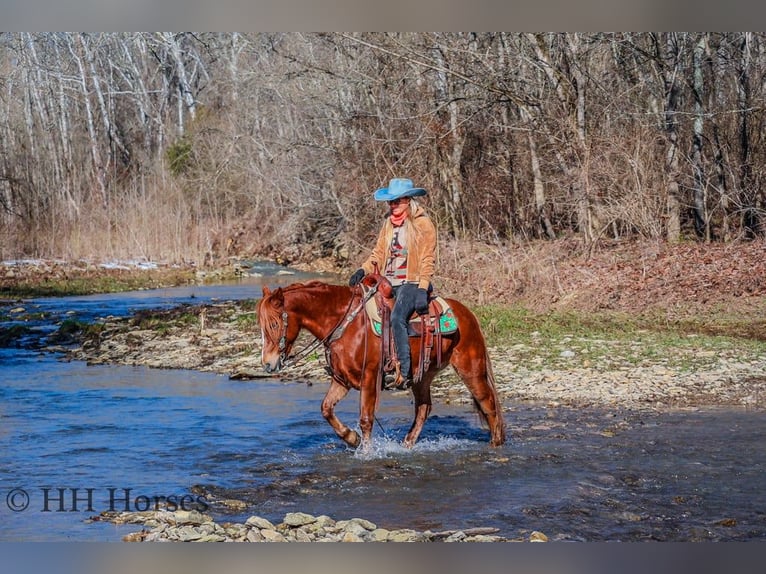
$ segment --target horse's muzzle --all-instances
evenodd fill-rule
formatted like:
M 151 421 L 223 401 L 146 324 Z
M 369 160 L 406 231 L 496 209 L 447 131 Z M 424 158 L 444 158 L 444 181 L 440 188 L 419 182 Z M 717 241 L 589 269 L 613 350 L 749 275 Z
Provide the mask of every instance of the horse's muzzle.
M 268 374 L 279 372 L 283 367 L 282 363 L 281 358 L 277 358 L 276 362 L 265 362 L 263 366 L 265 370 Z

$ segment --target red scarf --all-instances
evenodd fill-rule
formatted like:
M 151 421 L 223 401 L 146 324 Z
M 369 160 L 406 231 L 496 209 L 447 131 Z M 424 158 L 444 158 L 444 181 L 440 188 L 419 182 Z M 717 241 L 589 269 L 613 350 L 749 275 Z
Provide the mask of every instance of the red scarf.
M 396 216 L 392 213 L 390 216 L 390 220 L 394 227 L 398 227 L 402 225 L 409 214 L 409 210 L 405 210 L 398 216 Z

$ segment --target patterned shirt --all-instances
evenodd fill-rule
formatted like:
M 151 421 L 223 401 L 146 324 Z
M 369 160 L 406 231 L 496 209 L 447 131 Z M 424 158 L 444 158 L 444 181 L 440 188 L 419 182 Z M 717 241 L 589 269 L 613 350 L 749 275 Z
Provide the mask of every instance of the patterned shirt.
M 405 282 L 407 275 L 407 244 L 406 229 L 403 225 L 398 227 L 394 227 L 393 236 L 389 250 L 389 258 L 386 264 L 384 272 L 384 276 L 391 282 L 392 286 L 399 286 Z

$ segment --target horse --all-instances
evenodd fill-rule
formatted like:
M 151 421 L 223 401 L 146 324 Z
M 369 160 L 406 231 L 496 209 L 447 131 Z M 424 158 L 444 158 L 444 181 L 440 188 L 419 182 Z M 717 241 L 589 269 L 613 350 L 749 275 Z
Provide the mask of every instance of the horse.
M 267 373 L 275 373 L 306 355 L 309 347 L 292 356 L 294 343 L 303 329 L 316 339 L 314 349 L 323 344 L 331 382 L 321 406 L 321 413 L 340 438 L 352 448 L 370 445 L 375 412 L 381 391 L 381 342 L 372 330 L 371 322 L 363 310 L 371 290 L 364 291 L 361 285 L 353 287 L 316 281 L 292 284 L 272 290 L 265 286 L 256 308 L 262 339 L 262 364 Z M 490 446 L 499 446 L 505 443 L 505 425 L 484 337 L 477 317 L 464 305 L 455 299 L 445 299 L 452 308 L 458 327 L 454 333 L 440 337 L 440 345 L 433 345 L 427 370 L 416 378 L 411 390 L 414 397 L 415 417 L 403 443 L 406 448 L 414 447 L 432 407 L 430 386 L 435 376 L 449 364 L 453 367 L 471 394 L 473 403 L 490 435 Z M 360 391 L 359 433 L 351 429 L 336 416 L 334 409 L 352 387 Z M 412 364 L 419 365 L 421 346 L 419 337 L 410 337 Z

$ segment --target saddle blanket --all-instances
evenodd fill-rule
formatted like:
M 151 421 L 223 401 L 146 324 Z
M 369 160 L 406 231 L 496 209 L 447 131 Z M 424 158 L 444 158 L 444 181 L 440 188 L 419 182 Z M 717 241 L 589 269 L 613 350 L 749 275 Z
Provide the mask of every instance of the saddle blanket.
M 439 317 L 439 329 L 442 334 L 450 334 L 456 332 L 458 327 L 456 318 L 451 308 L 445 299 L 437 296 L 435 299 L 439 306 L 442 310 Z M 382 332 L 382 328 L 381 319 L 378 307 L 374 298 L 370 298 L 366 303 L 365 308 L 367 314 L 372 324 L 374 333 L 379 337 Z M 422 321 L 420 315 L 414 314 L 410 320 L 408 329 L 410 336 L 419 336 L 421 331 L 421 325 Z

